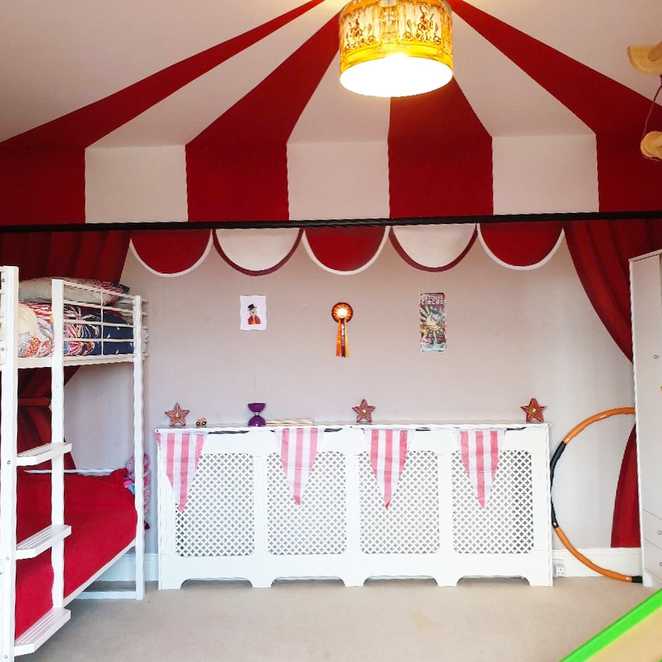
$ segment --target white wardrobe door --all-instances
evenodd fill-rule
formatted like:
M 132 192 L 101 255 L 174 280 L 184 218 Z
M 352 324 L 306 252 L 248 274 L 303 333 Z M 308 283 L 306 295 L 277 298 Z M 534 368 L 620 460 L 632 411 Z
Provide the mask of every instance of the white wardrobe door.
M 632 306 L 635 365 L 635 380 L 640 491 L 643 509 L 662 518 L 662 287 L 659 255 L 631 263 L 631 276 Z

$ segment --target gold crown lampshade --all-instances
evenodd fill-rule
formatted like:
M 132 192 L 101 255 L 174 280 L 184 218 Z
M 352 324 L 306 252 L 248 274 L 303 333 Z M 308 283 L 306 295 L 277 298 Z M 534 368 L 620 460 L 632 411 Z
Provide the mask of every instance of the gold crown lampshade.
M 395 97 L 416 95 L 431 91 L 449 83 L 453 75 L 452 30 L 452 12 L 446 0 L 354 0 L 346 5 L 340 14 L 340 82 L 346 89 L 359 94 L 381 97 Z

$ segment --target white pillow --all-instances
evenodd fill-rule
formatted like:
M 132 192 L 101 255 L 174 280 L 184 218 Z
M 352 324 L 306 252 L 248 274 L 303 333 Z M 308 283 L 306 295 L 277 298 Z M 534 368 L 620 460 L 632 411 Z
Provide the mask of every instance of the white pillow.
M 52 294 L 52 278 L 44 277 L 19 282 L 19 301 L 37 300 L 44 301 L 50 301 Z M 128 292 L 129 288 L 123 285 L 99 280 L 75 278 L 61 278 L 73 283 L 99 288 L 110 291 L 103 293 L 103 304 L 108 305 L 116 302 L 120 295 Z M 99 293 L 64 285 L 64 298 L 70 300 L 82 303 L 91 303 L 100 304 L 100 298 Z

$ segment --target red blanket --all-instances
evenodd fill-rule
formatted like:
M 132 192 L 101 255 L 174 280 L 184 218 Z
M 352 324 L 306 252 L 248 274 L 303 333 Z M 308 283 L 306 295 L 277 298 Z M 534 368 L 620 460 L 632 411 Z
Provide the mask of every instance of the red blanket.
M 108 476 L 96 477 L 69 475 L 65 476 L 65 523 L 71 525 L 72 532 L 65 542 L 65 567 L 64 586 L 65 596 L 69 595 L 111 560 L 135 538 L 136 518 L 133 495 L 123 486 L 126 470 L 118 470 Z M 38 557 L 17 562 L 16 601 L 16 637 L 21 634 L 50 610 L 53 575 L 49 550 Z M 48 526 L 50 522 L 50 476 L 20 473 L 18 483 L 17 514 L 18 518 L 17 537 L 19 541 Z

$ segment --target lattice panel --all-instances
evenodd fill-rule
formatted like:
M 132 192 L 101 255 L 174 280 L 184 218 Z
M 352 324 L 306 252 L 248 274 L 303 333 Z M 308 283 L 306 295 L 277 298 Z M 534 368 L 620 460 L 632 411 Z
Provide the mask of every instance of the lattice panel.
M 344 454 L 337 452 L 320 452 L 304 489 L 301 505 L 295 505 L 282 468 L 280 454 L 269 454 L 267 462 L 268 481 L 267 496 L 268 551 L 275 555 L 308 555 L 339 554 L 345 551 L 347 544 L 346 521 L 346 471 Z
M 203 557 L 246 556 L 254 553 L 255 543 L 253 456 L 241 453 L 212 453 L 202 455 L 195 477 L 190 489 L 186 508 L 183 514 L 177 510 L 175 527 L 176 553 L 183 557 Z
M 500 452 L 498 467 L 490 498 L 485 508 L 480 507 L 473 488 L 463 466 L 459 450 L 452 454 L 452 491 L 453 547 L 459 554 L 526 554 L 534 549 L 534 528 L 532 459 L 530 453 L 524 450 L 506 450 Z
M 439 520 L 438 465 L 436 453 L 429 451 L 410 451 L 389 508 L 384 507 L 383 497 L 372 471 L 368 452 L 359 456 L 360 530 L 361 550 L 369 554 L 424 554 L 437 552 L 440 544 Z

